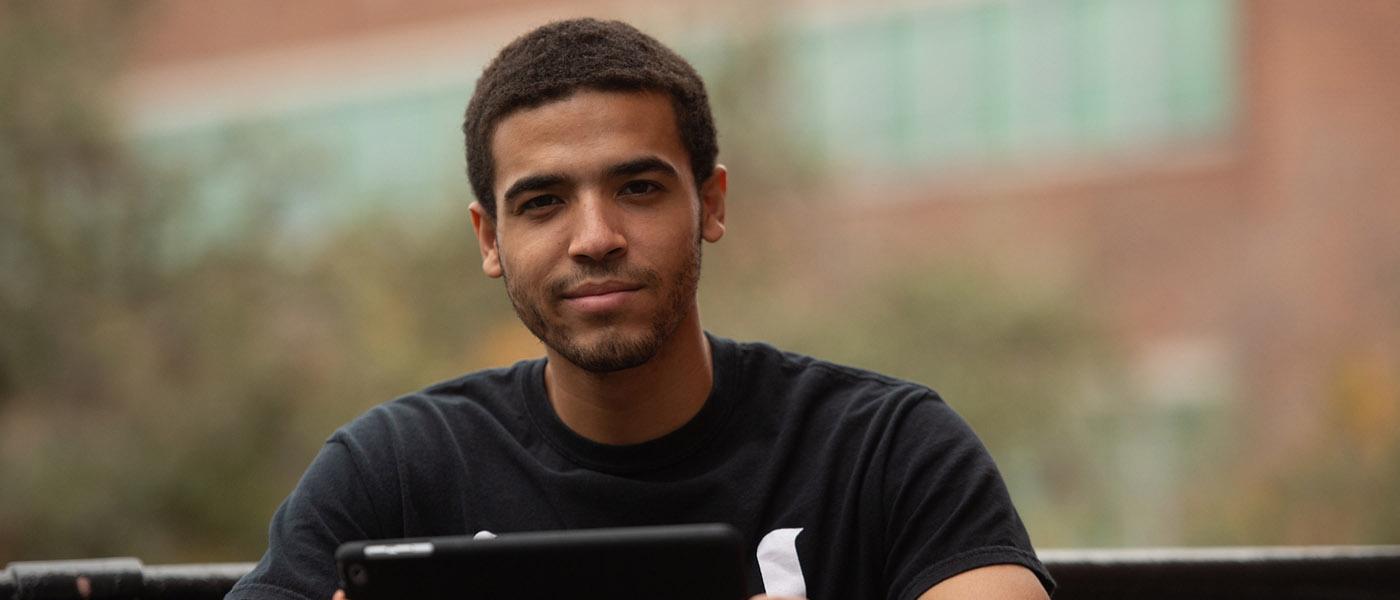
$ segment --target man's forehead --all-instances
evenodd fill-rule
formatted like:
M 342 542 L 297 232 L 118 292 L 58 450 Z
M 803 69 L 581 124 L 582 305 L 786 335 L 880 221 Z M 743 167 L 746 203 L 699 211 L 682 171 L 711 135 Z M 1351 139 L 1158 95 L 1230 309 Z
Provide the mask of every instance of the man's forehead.
M 584 174 L 600 173 L 613 165 L 645 155 L 658 157 L 679 171 L 688 167 L 672 104 L 667 95 L 655 92 L 621 92 L 581 90 L 569 96 L 535 107 L 514 112 L 499 122 L 492 135 L 491 150 L 495 164 L 497 192 L 512 184 L 507 179 L 541 171 Z

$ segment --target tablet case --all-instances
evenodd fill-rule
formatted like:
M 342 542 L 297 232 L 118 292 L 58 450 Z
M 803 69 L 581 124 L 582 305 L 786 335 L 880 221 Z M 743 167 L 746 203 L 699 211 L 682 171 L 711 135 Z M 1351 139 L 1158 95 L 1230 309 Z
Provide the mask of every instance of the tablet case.
M 676 600 L 741 600 L 746 596 L 740 534 L 727 524 L 692 525 L 518 533 L 483 540 L 465 536 L 352 542 L 341 545 L 335 554 L 341 582 L 350 600 L 422 600 L 602 598 L 668 598 Z

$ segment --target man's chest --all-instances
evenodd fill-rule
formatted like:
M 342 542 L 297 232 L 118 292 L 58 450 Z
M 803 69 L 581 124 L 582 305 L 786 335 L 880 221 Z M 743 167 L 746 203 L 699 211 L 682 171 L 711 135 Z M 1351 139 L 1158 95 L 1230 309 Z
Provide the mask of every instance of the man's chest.
M 432 487 L 432 495 L 405 489 L 404 536 L 507 534 L 516 532 L 723 522 L 739 530 L 744 541 L 750 591 L 807 596 L 811 590 L 855 590 L 869 587 L 875 574 L 872 559 L 878 560 L 881 509 L 876 505 L 879 496 L 864 483 L 867 478 L 842 461 L 814 461 L 812 453 L 801 459 L 775 457 L 771 452 L 729 456 L 712 468 L 683 470 L 644 476 L 615 474 L 496 455 L 489 468 L 466 465 L 434 468 L 431 477 L 413 477 L 402 480 L 407 487 Z M 415 503 L 413 499 L 430 497 L 432 501 Z

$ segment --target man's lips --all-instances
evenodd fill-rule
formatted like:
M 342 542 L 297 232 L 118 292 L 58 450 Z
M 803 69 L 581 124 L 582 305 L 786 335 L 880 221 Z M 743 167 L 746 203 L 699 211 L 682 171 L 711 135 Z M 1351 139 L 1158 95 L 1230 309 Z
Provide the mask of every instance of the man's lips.
M 629 292 L 641 289 L 641 285 L 633 283 L 608 281 L 608 282 L 582 284 L 571 289 L 563 294 L 564 299 L 577 299 L 598 296 L 603 296 L 623 292 Z
M 573 288 L 563 294 L 564 304 L 572 309 L 586 313 L 596 313 L 612 311 L 622 307 L 642 287 L 638 284 L 623 282 L 605 282 L 584 284 Z

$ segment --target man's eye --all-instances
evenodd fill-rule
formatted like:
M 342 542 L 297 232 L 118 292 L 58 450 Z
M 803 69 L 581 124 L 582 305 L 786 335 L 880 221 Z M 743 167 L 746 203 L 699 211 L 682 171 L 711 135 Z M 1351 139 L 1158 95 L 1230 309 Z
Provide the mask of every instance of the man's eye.
M 540 209 L 563 201 L 559 197 L 551 195 L 542 195 L 530 199 L 524 202 L 519 205 L 518 212 L 522 213 Z
M 619 195 L 639 195 L 649 193 L 661 189 L 659 185 L 650 181 L 640 180 L 627 183 L 619 192 Z

